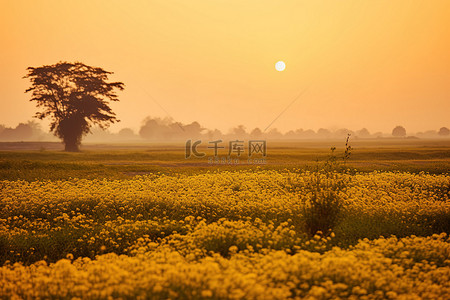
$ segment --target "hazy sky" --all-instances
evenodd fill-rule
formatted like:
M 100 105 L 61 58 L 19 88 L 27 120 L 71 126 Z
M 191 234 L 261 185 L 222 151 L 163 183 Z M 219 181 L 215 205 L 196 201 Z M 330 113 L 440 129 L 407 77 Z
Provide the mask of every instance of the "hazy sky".
M 127 1 L 1 0 L 0 5 L 0 105 L 0 123 L 11 126 L 31 119 L 36 109 L 24 91 L 30 84 L 24 77 L 28 66 L 38 66 L 64 61 L 79 61 L 115 72 L 113 79 L 123 81 L 127 88 L 120 94 L 121 102 L 112 105 L 122 122 L 112 126 L 111 132 L 127 126 L 137 130 L 146 116 L 165 117 L 169 114 L 174 120 L 186 123 L 197 121 L 209 128 L 225 130 L 242 123 L 248 128 L 264 128 L 287 107 L 300 92 L 306 91 L 273 125 L 282 131 L 299 128 L 308 129 L 348 127 L 355 130 L 366 126 L 371 132 L 380 131 L 390 132 L 395 125 L 402 125 L 411 132 L 450 126 L 450 1 L 391 1 L 334 1 L 195 0 Z M 279 59 L 286 63 L 285 71 L 277 72 L 274 65 Z

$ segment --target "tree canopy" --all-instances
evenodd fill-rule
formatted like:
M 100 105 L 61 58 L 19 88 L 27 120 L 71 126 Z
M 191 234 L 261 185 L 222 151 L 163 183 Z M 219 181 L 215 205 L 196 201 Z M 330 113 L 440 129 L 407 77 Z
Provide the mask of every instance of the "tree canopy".
M 90 132 L 92 125 L 97 125 L 104 130 L 111 124 L 119 121 L 109 105 L 111 101 L 119 101 L 116 90 L 123 90 L 125 85 L 121 82 L 108 82 L 108 76 L 113 73 L 98 67 L 89 66 L 79 62 L 72 63 L 66 62 L 60 62 L 56 64 L 37 67 L 28 67 L 28 74 L 23 78 L 28 78 L 31 82 L 31 87 L 24 91 L 32 94 L 30 101 L 35 101 L 37 106 L 43 110 L 36 113 L 38 119 L 51 118 L 50 129 L 55 135 L 62 139 L 65 145 L 66 151 L 78 151 L 82 136 Z
M 392 134 L 395 137 L 402 137 L 406 136 L 406 129 L 402 126 L 397 126 L 393 129 Z
M 449 129 L 446 127 L 441 127 L 438 132 L 439 135 L 442 136 L 449 136 L 450 134 L 450 129 Z

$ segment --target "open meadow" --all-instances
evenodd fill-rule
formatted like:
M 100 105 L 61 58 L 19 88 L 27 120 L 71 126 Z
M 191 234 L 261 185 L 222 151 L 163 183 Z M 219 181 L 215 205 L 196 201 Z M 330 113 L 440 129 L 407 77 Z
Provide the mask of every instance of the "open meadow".
M 80 153 L 65 153 L 59 143 L 0 143 L 0 298 L 83 299 L 349 299 L 448 299 L 450 290 L 450 140 L 381 139 L 351 141 L 352 150 L 348 158 L 343 160 L 344 146 L 342 141 L 268 141 L 265 164 L 249 163 L 246 152 L 239 164 L 211 163 L 207 157 L 185 159 L 184 143 L 84 145 Z M 209 153 L 207 148 L 198 147 L 202 151 Z

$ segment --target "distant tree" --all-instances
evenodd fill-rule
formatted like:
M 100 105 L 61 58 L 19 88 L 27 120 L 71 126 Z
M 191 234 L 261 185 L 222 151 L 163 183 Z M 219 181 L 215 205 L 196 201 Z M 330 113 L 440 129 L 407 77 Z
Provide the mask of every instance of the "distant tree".
M 60 62 L 53 65 L 47 65 L 40 67 L 28 67 L 28 74 L 23 78 L 29 78 L 32 86 L 25 91 L 33 93 L 30 101 L 37 101 L 37 107 L 43 108 L 42 112 L 37 112 L 35 117 L 42 119 L 47 117 L 51 118 L 50 130 L 65 143 L 65 151 L 78 151 L 82 136 L 90 132 L 90 128 L 94 125 L 98 125 L 102 129 L 106 129 L 112 123 L 119 121 L 109 106 L 109 101 L 119 101 L 115 89 L 123 90 L 125 85 L 121 82 L 108 82 L 108 76 L 113 73 L 97 67 L 91 67 L 79 62 L 72 63 L 66 62 Z
M 403 127 L 401 126 L 397 126 L 393 129 L 392 134 L 395 137 L 402 137 L 406 136 L 406 129 Z
M 422 134 L 426 137 L 431 137 L 429 138 L 437 137 L 438 133 L 436 130 L 428 130 L 426 131 Z
M 381 131 L 373 133 L 373 137 L 374 136 L 377 138 L 382 138 L 383 136 L 383 132 L 379 132 Z
M 201 136 L 202 132 L 205 128 L 204 128 L 197 122 L 195 121 L 187 125 L 183 126 L 185 133 L 189 138 L 198 138 Z
M 251 132 L 250 134 L 252 138 L 261 138 L 263 134 L 264 133 L 260 130 L 262 129 L 256 128 L 254 128 Z
M 365 128 L 362 128 L 362 129 L 356 132 L 356 136 L 361 137 L 368 137 L 370 136 L 370 132 Z
M 135 137 L 135 135 L 134 131 L 130 128 L 122 128 L 118 133 L 119 136 L 123 138 L 130 138 Z
M 184 138 L 186 134 L 186 130 L 181 122 L 172 122 L 169 124 L 170 132 L 170 136 L 176 139 L 180 139 Z
M 447 127 L 443 127 L 439 129 L 438 134 L 441 136 L 449 136 L 450 134 L 450 129 L 447 128 Z
M 285 137 L 288 139 L 294 139 L 298 137 L 295 131 L 293 130 L 288 130 L 290 131 L 286 132 Z
M 160 139 L 171 139 L 175 131 L 173 127 L 172 129 L 168 120 L 163 120 L 159 118 L 155 118 L 147 117 L 144 121 L 144 123 L 140 129 L 139 134 L 142 138 L 147 139 L 159 140 Z
M 241 138 L 245 138 L 247 135 L 246 129 L 244 125 L 239 125 L 236 127 L 232 128 L 230 133 L 233 137 L 243 139 Z
M 306 129 L 308 130 L 301 130 L 300 133 L 302 138 L 314 138 L 316 135 L 315 131 L 311 129 Z
M 106 142 L 111 141 L 117 137 L 117 136 L 113 134 L 108 130 L 104 130 L 98 126 L 94 126 L 94 127 L 90 129 L 90 134 L 84 138 L 86 141 L 95 142 Z
M 33 127 L 29 124 L 20 123 L 15 129 L 15 133 L 19 139 L 29 139 L 32 137 L 33 133 Z
M 213 129 L 215 130 L 208 130 L 205 134 L 211 142 L 212 141 L 221 138 L 223 135 L 221 131 L 217 129 Z
M 329 137 L 331 134 L 330 130 L 322 128 L 319 128 L 317 132 L 317 135 L 321 137 Z
M 200 138 L 204 129 L 198 122 L 193 122 L 190 124 L 185 125 L 179 122 L 175 122 L 170 118 L 154 118 L 150 117 L 145 118 L 141 127 L 139 131 L 139 135 L 144 139 L 157 140 L 165 140 L 187 138 Z
M 23 123 L 19 123 L 15 128 L 11 128 L 2 126 L 3 128 L 0 132 L 0 139 L 2 140 L 17 141 L 30 140 L 33 136 L 33 130 L 32 123 L 29 122 L 28 124 Z
M 45 133 L 41 130 L 41 128 L 40 124 L 36 121 L 35 120 L 31 120 L 27 122 L 27 125 L 31 127 L 32 131 L 33 138 L 36 138 Z
M 266 135 L 269 139 L 279 139 L 283 138 L 283 134 L 276 128 L 272 128 Z
M 334 136 L 337 138 L 342 139 L 340 138 L 345 139 L 348 135 L 349 134 L 353 136 L 356 134 L 352 131 L 346 128 L 342 128 L 340 129 L 339 129 L 334 132 Z

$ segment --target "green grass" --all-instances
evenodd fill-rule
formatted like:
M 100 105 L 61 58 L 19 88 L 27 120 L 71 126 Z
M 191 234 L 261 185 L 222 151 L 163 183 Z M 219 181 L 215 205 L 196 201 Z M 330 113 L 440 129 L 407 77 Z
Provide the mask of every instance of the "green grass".
M 86 145 L 80 153 L 68 153 L 61 151 L 50 151 L 32 150 L 41 147 L 36 143 L 30 143 L 27 149 L 27 143 L 0 143 L 0 180 L 24 180 L 31 181 L 39 179 L 47 179 L 52 180 L 74 178 L 84 178 L 91 179 L 95 178 L 124 179 L 136 175 L 156 173 L 170 174 L 177 173 L 194 174 L 217 170 L 229 170 L 252 169 L 256 168 L 277 170 L 298 168 L 303 169 L 314 169 L 318 161 L 325 161 L 330 154 L 330 147 L 337 146 L 336 154 L 340 155 L 343 151 L 342 141 L 302 142 L 272 142 L 268 141 L 267 164 L 261 165 L 252 165 L 246 163 L 248 157 L 246 153 L 241 157 L 241 165 L 219 165 L 209 164 L 207 158 L 184 158 L 184 146 L 182 142 L 166 145 L 154 144 L 135 146 L 137 145 Z M 421 172 L 428 172 L 434 174 L 450 173 L 450 141 L 415 141 L 405 140 L 401 142 L 395 140 L 391 141 L 387 140 L 382 142 L 368 141 L 352 141 L 353 150 L 349 162 L 346 167 L 360 171 L 369 172 L 376 170 L 384 171 Z M 207 157 L 212 157 L 207 148 L 199 150 L 207 153 Z M 23 149 L 19 151 L 6 151 L 1 149 Z

